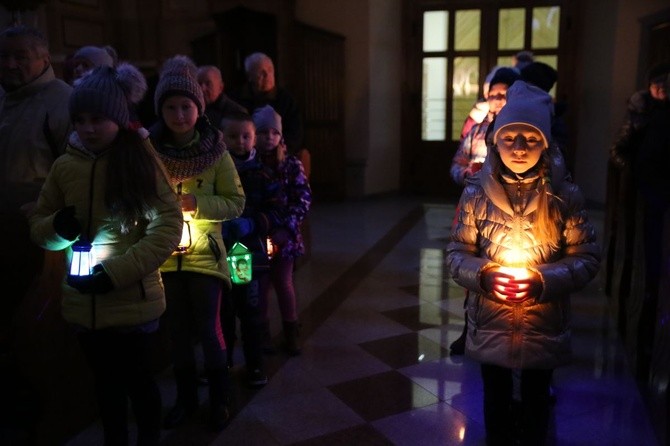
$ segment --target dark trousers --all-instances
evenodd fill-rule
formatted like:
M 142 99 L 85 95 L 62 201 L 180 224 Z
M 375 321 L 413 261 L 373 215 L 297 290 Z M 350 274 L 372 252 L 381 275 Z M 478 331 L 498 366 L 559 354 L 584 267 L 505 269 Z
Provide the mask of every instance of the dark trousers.
M 641 382 L 648 382 L 649 376 L 655 335 L 657 323 L 657 310 L 659 299 L 659 289 L 664 265 L 663 252 L 664 244 L 663 235 L 665 214 L 668 212 L 669 204 L 659 197 L 648 194 L 643 199 L 643 226 L 645 286 L 637 334 L 636 375 Z
M 261 330 L 262 326 L 260 302 L 260 275 L 265 273 L 258 273 L 254 270 L 252 282 L 242 285 L 233 284 L 231 291 L 224 291 L 224 303 L 221 309 L 221 316 L 224 336 L 229 355 L 231 356 L 236 337 L 236 318 L 239 318 L 241 338 L 245 361 L 248 369 L 252 370 L 262 366 Z
M 151 337 L 151 333 L 121 333 L 110 330 L 80 332 L 78 339 L 86 359 L 93 372 L 96 394 L 103 426 L 106 446 L 128 444 L 127 405 L 130 398 L 138 429 L 138 445 L 158 445 L 160 440 L 161 398 L 159 390 L 151 371 L 149 348 Z
M 214 276 L 191 272 L 172 272 L 163 274 L 167 305 L 166 318 L 170 335 L 174 368 L 182 370 L 195 369 L 195 352 L 194 335 L 201 342 L 205 368 L 209 370 L 221 370 L 226 368 L 226 346 L 224 341 L 219 317 L 223 284 L 222 280 Z
M 513 444 L 515 440 L 519 440 L 521 445 L 538 446 L 545 444 L 547 435 L 550 411 L 550 386 L 553 370 L 533 369 L 522 369 L 520 381 L 521 399 L 519 406 L 513 404 L 513 370 L 494 365 L 482 364 L 481 371 L 484 389 L 484 412 L 487 441 L 488 446 L 507 446 Z

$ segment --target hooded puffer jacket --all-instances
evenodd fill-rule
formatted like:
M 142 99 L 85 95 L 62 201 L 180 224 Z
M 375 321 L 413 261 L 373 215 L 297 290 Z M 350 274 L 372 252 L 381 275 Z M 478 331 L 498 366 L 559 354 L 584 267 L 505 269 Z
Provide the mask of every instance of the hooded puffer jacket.
M 176 247 L 181 236 L 182 214 L 177 195 L 173 192 L 167 179 L 163 177 L 157 178 L 157 189 L 160 195 L 148 216 L 131 229 L 129 233 L 121 233 L 119 222 L 110 217 L 104 199 L 109 150 L 96 156 L 85 150 L 79 141 L 77 134 L 73 132 L 65 154 L 56 160 L 41 191 L 36 208 L 30 219 L 32 240 L 43 248 L 54 251 L 65 249 L 67 264 L 71 262 L 73 242 L 63 238 L 54 231 L 53 222 L 56 212 L 67 206 L 74 206 L 76 218 L 92 244 L 97 263 L 101 264 L 113 283 L 115 289 L 102 295 L 83 294 L 63 281 L 62 313 L 65 321 L 92 329 L 138 325 L 157 319 L 164 312 L 166 303 L 159 268 Z
M 554 368 L 570 361 L 570 312 L 569 293 L 585 286 L 597 273 L 600 260 L 600 250 L 595 241 L 595 231 L 584 210 L 584 201 L 578 187 L 570 182 L 559 150 L 554 146 L 550 150 L 552 186 L 559 199 L 563 219 L 561 231 L 560 249 L 555 249 L 536 240 L 531 230 L 537 216 L 538 194 L 536 190 L 539 177 L 509 182 L 502 181 L 500 171 L 501 161 L 496 149 L 490 149 L 482 170 L 468 180 L 460 201 L 460 213 L 447 248 L 447 262 L 451 275 L 457 283 L 472 291 L 467 305 L 468 331 L 465 353 L 479 362 L 510 368 Z M 510 253 L 524 252 L 526 266 L 540 274 L 543 284 L 542 295 L 518 303 L 503 301 L 484 291 L 481 285 L 482 272 L 489 268 L 509 263 Z

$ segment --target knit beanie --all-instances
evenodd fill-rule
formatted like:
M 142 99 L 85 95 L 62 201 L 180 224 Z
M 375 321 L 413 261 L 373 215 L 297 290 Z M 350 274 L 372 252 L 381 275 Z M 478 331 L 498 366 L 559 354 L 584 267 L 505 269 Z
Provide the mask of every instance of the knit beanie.
M 103 66 L 114 67 L 114 59 L 110 53 L 104 48 L 93 46 L 83 46 L 74 54 L 73 59 L 85 59 L 89 61 L 93 66 Z
M 130 64 L 122 64 L 120 72 L 108 66 L 100 66 L 93 69 L 76 84 L 69 99 L 69 111 L 72 118 L 81 113 L 92 113 L 101 115 L 115 122 L 122 128 L 128 128 L 130 119 L 129 104 L 140 100 L 146 90 L 146 81 L 140 72 Z
M 491 79 L 489 84 L 489 88 L 496 84 L 500 84 L 501 83 L 506 85 L 509 87 L 517 80 L 521 79 L 521 77 L 516 70 L 508 67 L 499 67 L 495 72 Z
M 178 55 L 167 60 L 164 64 L 160 74 L 158 83 L 156 87 L 154 99 L 155 111 L 158 116 L 161 116 L 161 109 L 165 100 L 173 96 L 184 96 L 189 98 L 196 104 L 198 111 L 198 116 L 202 115 L 204 111 L 205 105 L 204 97 L 200 86 L 197 81 L 197 68 L 193 61 L 188 57 L 183 55 Z
M 252 115 L 252 119 L 255 125 L 257 130 L 263 130 L 271 128 L 277 130 L 281 135 L 282 131 L 282 122 L 281 117 L 270 105 L 266 105 L 263 107 L 255 109 Z
M 535 85 L 548 93 L 554 85 L 557 79 L 557 73 L 555 69 L 547 64 L 542 62 L 533 62 L 525 66 L 521 71 L 521 78 L 527 82 Z
M 493 131 L 493 141 L 496 141 L 498 133 L 503 127 L 514 124 L 524 124 L 532 126 L 542 134 L 544 141 L 545 147 L 549 147 L 549 142 L 551 135 L 551 118 L 553 111 L 552 97 L 538 87 L 519 80 L 514 83 L 507 91 L 507 101 L 505 106 L 501 110 L 495 119 Z

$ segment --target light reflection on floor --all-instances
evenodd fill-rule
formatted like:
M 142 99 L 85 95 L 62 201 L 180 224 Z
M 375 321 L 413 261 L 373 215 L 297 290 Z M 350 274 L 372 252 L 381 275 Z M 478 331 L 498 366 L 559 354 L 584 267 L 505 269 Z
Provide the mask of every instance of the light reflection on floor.
M 463 290 L 445 275 L 443 252 L 453 217 L 454 205 L 439 203 L 423 203 L 413 198 L 383 198 L 350 203 L 316 204 L 311 215 L 312 256 L 295 274 L 306 331 L 302 357 L 270 359 L 271 379 L 267 387 L 255 393 L 241 392 L 242 403 L 230 426 L 219 435 L 202 433 L 202 426 L 195 423 L 176 432 L 164 432 L 162 445 L 192 444 L 309 445 L 482 445 L 484 440 L 481 385 L 478 364 L 465 357 L 449 357 L 448 346 L 461 332 L 463 321 Z M 597 279 L 573 297 L 574 363 L 555 372 L 557 400 L 551 427 L 551 445 L 657 445 L 648 413 L 630 372 L 605 299 Z M 90 444 L 100 431 L 94 425 L 68 445 Z M 171 401 L 175 392 L 168 372 L 160 378 L 165 401 Z M 602 212 L 590 215 L 601 226 Z M 241 377 L 241 365 L 232 370 L 235 378 Z M 278 333 L 280 321 L 275 318 L 272 329 Z M 329 307 L 324 314 L 313 306 Z M 420 208 L 423 214 L 411 214 Z

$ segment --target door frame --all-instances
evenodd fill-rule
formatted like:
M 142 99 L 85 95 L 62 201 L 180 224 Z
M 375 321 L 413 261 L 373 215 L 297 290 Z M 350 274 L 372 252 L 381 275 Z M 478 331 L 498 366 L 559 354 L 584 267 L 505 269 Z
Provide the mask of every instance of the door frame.
M 450 23 L 453 23 L 453 11 L 467 9 L 478 9 L 482 11 L 480 42 L 480 49 L 471 53 L 480 58 L 480 87 L 490 68 L 496 64 L 498 55 L 513 55 L 517 50 L 497 51 L 497 10 L 504 8 L 527 8 L 547 6 L 561 6 L 558 49 L 550 51 L 558 57 L 558 81 L 555 94 L 556 100 L 571 103 L 570 99 L 575 97 L 574 67 L 575 53 L 568 50 L 577 37 L 576 27 L 573 18 L 575 0 L 548 0 L 530 1 L 508 0 L 403 0 L 403 21 L 402 25 L 403 49 L 406 59 L 402 95 L 402 118 L 401 187 L 403 191 L 455 201 L 460 196 L 461 188 L 452 182 L 448 174 L 451 161 L 458 146 L 458 141 L 451 141 L 451 123 L 447 123 L 446 133 L 448 137 L 443 141 L 422 141 L 421 136 L 421 97 L 423 12 L 433 10 L 450 10 Z M 570 171 L 574 170 L 575 137 L 577 133 L 575 113 L 568 113 L 566 119 L 570 133 L 570 141 L 566 149 L 566 163 Z M 451 107 L 453 91 L 451 87 L 454 73 L 450 68 L 447 74 L 447 107 Z M 527 21 L 524 48 L 530 47 L 530 21 Z M 453 26 L 449 26 L 449 40 L 453 42 L 454 33 Z M 427 164 L 434 171 L 423 171 Z M 541 55 L 542 50 L 535 50 L 536 54 Z M 430 158 L 422 161 L 421 157 Z M 446 54 L 454 52 L 450 49 Z

